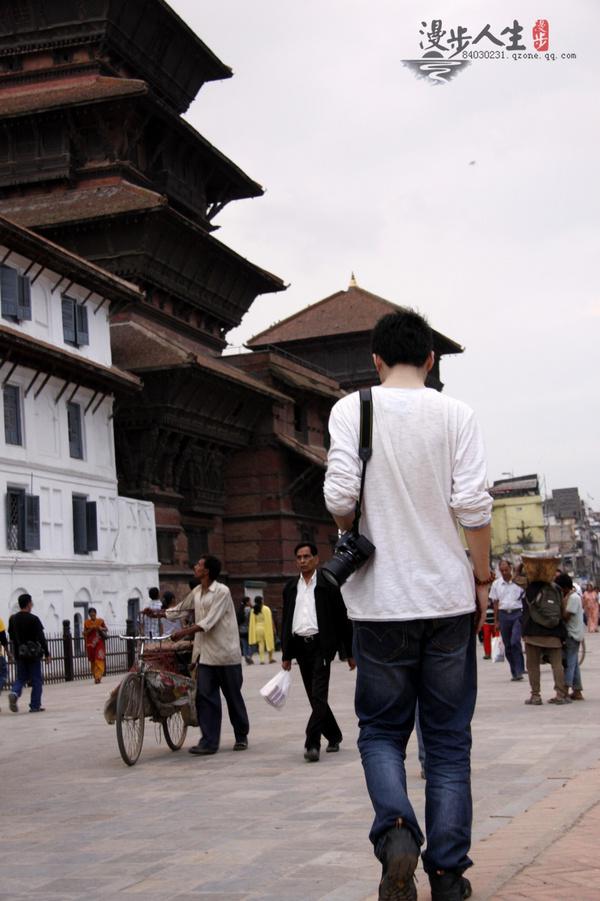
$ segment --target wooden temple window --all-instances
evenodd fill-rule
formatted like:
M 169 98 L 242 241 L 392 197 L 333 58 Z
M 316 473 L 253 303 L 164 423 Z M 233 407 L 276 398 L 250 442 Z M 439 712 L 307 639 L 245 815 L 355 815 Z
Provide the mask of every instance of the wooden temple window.
M 299 437 L 306 442 L 308 431 L 307 415 L 305 407 L 299 403 L 295 403 L 293 411 L 294 421 L 294 429 L 298 438 Z
M 3 389 L 4 424 L 5 440 L 6 444 L 21 446 L 23 443 L 23 438 L 21 408 L 21 399 L 19 387 L 14 385 L 5 385 Z
M 24 489 L 8 487 L 6 500 L 7 550 L 31 551 L 40 549 L 40 527 L 39 496 L 27 495 Z
M 15 55 L 13 56 L 7 57 L 0 62 L 0 66 L 3 71 L 8 72 L 13 72 L 22 70 L 23 66 L 23 60 L 21 56 Z
M 174 563 L 174 536 L 173 532 L 157 529 L 157 546 L 158 558 L 160 563 L 169 565 Z
M 74 459 L 84 459 L 83 427 L 81 407 L 78 403 L 68 402 L 67 407 L 68 435 L 70 456 Z
M 25 320 L 32 320 L 30 279 L 21 275 L 14 268 L 3 265 L 0 268 L 0 293 L 1 313 L 2 317 L 10 321 L 19 322 Z
M 97 515 L 96 502 L 88 501 L 87 496 L 73 494 L 72 498 L 73 516 L 73 537 L 75 554 L 87 554 L 98 549 L 97 522 Z
M 66 48 L 60 48 L 53 51 L 53 61 L 55 65 L 61 65 L 70 63 L 73 59 L 73 50 Z
M 209 553 L 208 540 L 209 531 L 205 528 L 186 528 L 186 532 L 188 543 L 188 564 L 193 568 L 201 557 Z
M 65 343 L 75 347 L 80 347 L 89 344 L 89 333 L 87 309 L 83 304 L 79 304 L 76 300 L 63 295 L 62 302 L 63 335 Z

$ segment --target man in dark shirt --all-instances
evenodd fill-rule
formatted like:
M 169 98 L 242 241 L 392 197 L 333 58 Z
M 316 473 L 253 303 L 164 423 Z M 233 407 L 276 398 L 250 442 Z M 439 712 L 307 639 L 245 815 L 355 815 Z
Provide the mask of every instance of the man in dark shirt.
M 329 583 L 317 569 L 319 564 L 318 550 L 314 542 L 299 542 L 294 550 L 299 576 L 288 581 L 283 589 L 282 642 L 282 668 L 290 671 L 293 657 L 297 659 L 305 689 L 312 711 L 307 725 L 304 758 L 308 762 L 319 762 L 321 737 L 327 738 L 327 753 L 338 752 L 343 735 L 328 702 L 328 695 L 331 663 L 338 651 L 342 652 L 351 671 L 356 667 L 352 655 L 352 629 L 340 591 Z
M 0 696 L 7 680 L 8 668 L 8 661 L 9 647 L 3 620 L 0 617 Z
M 9 618 L 9 636 L 12 642 L 17 671 L 17 677 L 8 696 L 11 712 L 18 712 L 18 700 L 25 685 L 31 682 L 30 712 L 41 712 L 45 709 L 41 705 L 43 680 L 41 658 L 45 656 L 47 663 L 51 659 L 42 624 L 38 617 L 31 613 L 33 602 L 30 594 L 21 594 L 18 598 L 19 612 Z

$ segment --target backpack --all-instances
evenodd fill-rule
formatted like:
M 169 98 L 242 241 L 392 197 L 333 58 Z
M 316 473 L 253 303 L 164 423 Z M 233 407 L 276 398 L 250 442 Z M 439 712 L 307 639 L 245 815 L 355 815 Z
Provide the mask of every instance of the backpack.
M 555 586 L 548 583 L 541 588 L 541 589 L 529 603 L 529 611 L 531 618 L 536 624 L 548 629 L 554 629 L 560 624 L 562 616 L 562 595 L 559 589 Z

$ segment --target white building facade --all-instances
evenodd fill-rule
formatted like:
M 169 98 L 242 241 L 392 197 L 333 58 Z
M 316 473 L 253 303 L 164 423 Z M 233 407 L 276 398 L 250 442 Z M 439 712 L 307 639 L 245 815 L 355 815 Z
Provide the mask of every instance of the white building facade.
M 112 307 L 142 301 L 140 290 L 6 220 L 0 219 L 0 391 L 4 410 L 0 435 L 0 495 L 4 503 L 4 516 L 0 517 L 0 615 L 4 620 L 17 609 L 17 596 L 29 592 L 48 635 L 62 631 L 62 620 L 69 620 L 76 636 L 92 605 L 111 627 L 119 629 L 145 605 L 149 588 L 159 583 L 153 503 L 118 496 L 112 420 L 113 408 L 122 393 L 140 390 L 139 379 L 111 365 L 109 315 Z

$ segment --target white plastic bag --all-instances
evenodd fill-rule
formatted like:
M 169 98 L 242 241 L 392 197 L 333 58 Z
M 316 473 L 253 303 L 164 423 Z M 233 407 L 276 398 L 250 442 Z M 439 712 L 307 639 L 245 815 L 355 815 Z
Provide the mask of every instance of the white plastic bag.
M 281 669 L 275 677 L 274 677 L 261 688 L 260 693 L 269 704 L 278 709 L 283 707 L 288 697 L 291 685 L 291 671 Z
M 492 648 L 492 662 L 497 663 L 504 662 L 505 658 L 505 651 L 503 643 L 501 636 L 498 635 L 492 638 L 491 646 Z

